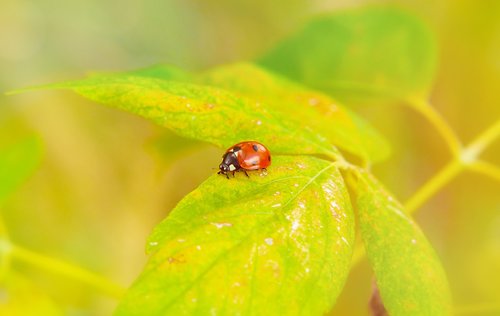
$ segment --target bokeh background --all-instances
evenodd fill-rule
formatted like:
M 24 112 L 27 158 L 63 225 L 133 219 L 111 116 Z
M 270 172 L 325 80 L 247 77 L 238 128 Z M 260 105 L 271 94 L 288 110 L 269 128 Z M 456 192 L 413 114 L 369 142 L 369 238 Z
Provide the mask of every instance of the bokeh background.
M 425 21 L 436 35 L 439 51 L 438 70 L 431 98 L 432 103 L 466 144 L 500 117 L 500 1 L 444 0 L 438 1 L 298 0 L 278 1 L 184 0 L 106 1 L 2 0 L 0 4 L 0 92 L 22 87 L 77 78 L 92 71 L 120 71 L 167 63 L 194 71 L 225 63 L 256 59 L 317 14 L 365 5 L 390 4 L 403 8 Z M 144 246 L 147 235 L 181 198 L 205 179 L 219 163 L 220 150 L 205 144 L 182 139 L 141 118 L 96 104 L 68 92 L 48 91 L 0 97 L 0 146 L 34 133 L 44 145 L 44 158 L 36 173 L 11 197 L 2 209 L 12 240 L 26 248 L 80 265 L 125 285 L 130 284 L 141 270 L 146 260 Z M 418 210 L 416 217 L 439 254 L 447 271 L 457 305 L 500 304 L 500 184 L 489 178 L 471 173 L 463 173 Z M 354 103 L 346 105 L 367 119 L 387 137 L 393 148 L 392 157 L 374 167 L 374 173 L 404 202 L 451 158 L 442 139 L 427 121 L 407 107 L 370 106 Z M 14 268 L 35 286 L 30 295 L 37 297 L 48 296 L 55 308 L 68 315 L 108 315 L 117 303 L 80 284 L 19 263 Z M 352 271 L 345 290 L 332 314 L 367 315 L 373 277 L 366 261 Z M 500 142 L 496 142 L 483 155 L 484 159 L 500 166 Z

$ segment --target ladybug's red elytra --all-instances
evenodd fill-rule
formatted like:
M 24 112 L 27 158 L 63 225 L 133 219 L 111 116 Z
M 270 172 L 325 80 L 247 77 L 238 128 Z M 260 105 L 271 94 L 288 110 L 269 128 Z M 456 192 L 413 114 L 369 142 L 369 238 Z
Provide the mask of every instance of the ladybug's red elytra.
M 234 172 L 243 171 L 248 178 L 248 174 L 247 171 L 252 170 L 266 169 L 271 163 L 271 156 L 269 151 L 265 146 L 258 142 L 254 141 L 243 141 L 227 149 L 223 157 L 222 163 L 218 166 L 220 170 L 217 174 L 224 174 L 229 179 L 228 173 L 231 172 L 234 178 Z

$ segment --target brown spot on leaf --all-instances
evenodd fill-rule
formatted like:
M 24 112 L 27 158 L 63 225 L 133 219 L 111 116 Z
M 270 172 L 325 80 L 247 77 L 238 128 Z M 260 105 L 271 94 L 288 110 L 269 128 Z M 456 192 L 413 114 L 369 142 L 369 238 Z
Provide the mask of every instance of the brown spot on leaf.
M 183 255 L 181 255 L 177 257 L 169 257 L 167 258 L 167 262 L 170 264 L 181 264 L 186 263 L 186 261 Z

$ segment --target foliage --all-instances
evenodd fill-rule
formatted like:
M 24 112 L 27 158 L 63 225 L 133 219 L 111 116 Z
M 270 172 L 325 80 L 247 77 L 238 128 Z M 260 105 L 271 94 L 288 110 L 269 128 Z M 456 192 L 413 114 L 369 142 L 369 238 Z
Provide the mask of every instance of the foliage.
M 369 7 L 363 9 L 346 11 L 317 18 L 308 23 L 297 33 L 285 40 L 272 51 L 260 58 L 259 62 L 268 68 L 315 88 L 326 91 L 336 96 L 350 98 L 354 95 L 370 98 L 389 97 L 406 97 L 410 95 L 427 96 L 434 78 L 436 57 L 435 44 L 431 33 L 419 19 L 399 9 L 383 7 Z
M 184 199 L 173 212 L 155 231 L 149 241 L 152 256 L 143 273 L 129 291 L 117 311 L 118 315 L 213 312 L 225 314 L 244 312 L 259 314 L 265 309 L 272 315 L 284 310 L 291 315 L 302 313 L 322 314 L 330 308 L 339 293 L 346 275 L 353 244 L 353 218 L 342 178 L 332 163 L 303 156 L 314 154 L 334 159 L 349 172 L 353 170 L 333 145 L 338 145 L 367 159 L 366 149 L 370 148 L 372 156 L 384 157 L 385 146 L 364 146 L 371 142 L 384 142 L 365 123 L 355 124 L 354 115 L 323 94 L 311 91 L 252 65 L 234 65 L 191 76 L 196 83 L 188 83 L 185 73 L 163 66 L 129 73 L 96 75 L 83 80 L 51 85 L 44 88 L 71 89 L 87 98 L 143 116 L 183 136 L 209 142 L 224 148 L 243 139 L 256 139 L 268 145 L 275 157 L 273 169 L 265 180 L 228 182 L 224 177 L 213 176 Z M 379 216 L 379 212 L 391 214 L 390 205 L 379 205 L 378 183 L 374 182 L 368 186 L 358 185 L 360 222 L 366 244 L 381 282 L 381 295 L 388 300 L 388 307 L 397 314 L 421 312 L 430 307 L 435 314 L 446 314 L 450 303 L 435 295 L 421 295 L 414 299 L 415 293 L 433 293 L 436 288 L 447 297 L 448 290 L 445 277 L 423 235 L 406 227 L 407 221 L 395 221 L 393 217 Z M 422 267 L 409 273 L 415 265 L 404 266 L 395 255 L 386 257 L 380 243 L 396 254 L 401 246 L 388 243 L 390 229 L 400 233 L 402 240 L 418 239 L 419 247 L 407 248 L 408 259 L 417 258 Z M 393 306 L 395 286 L 386 280 L 394 280 L 403 275 L 410 291 L 402 299 L 412 303 Z M 430 283 L 421 283 L 422 277 L 431 273 L 436 276 Z M 279 156 L 284 154 L 300 155 L 292 159 Z M 383 227 L 387 235 L 378 236 L 379 227 Z M 384 257 L 384 265 L 377 264 Z M 290 305 L 290 299 L 298 305 Z
M 433 248 L 410 214 L 462 170 L 469 169 L 500 179 L 498 168 L 477 158 L 500 134 L 499 121 L 465 148 L 426 100 L 434 80 L 436 52 L 432 35 L 420 20 L 396 8 L 368 8 L 337 13 L 312 20 L 301 30 L 253 63 L 223 65 L 204 72 L 188 72 L 165 65 L 121 73 L 93 74 L 85 79 L 42 86 L 34 89 L 69 89 L 87 98 L 146 118 L 180 136 L 216 145 L 221 151 L 242 140 L 257 140 L 267 145 L 273 154 L 273 163 L 267 173 L 252 172 L 249 179 L 239 174 L 229 180 L 214 174 L 179 202 L 168 217 L 155 228 L 147 243 L 149 259 L 143 271 L 123 296 L 119 287 L 88 272 L 17 247 L 4 233 L 1 248 L 6 285 L 10 284 L 9 262 L 11 258 L 75 279 L 114 297 L 122 297 L 115 315 L 217 314 L 322 315 L 332 308 L 341 292 L 351 267 L 361 259 L 365 248 L 383 303 L 391 315 L 449 315 L 452 309 L 448 282 L 443 268 Z M 345 105 L 353 98 L 396 100 L 411 106 L 425 115 L 447 142 L 452 152 L 452 161 L 403 206 L 371 174 L 369 166 L 386 158 L 390 152 L 387 142 L 377 131 Z M 31 141 L 5 150 L 0 158 L 0 175 L 5 175 L 0 188 L 0 199 L 10 193 L 33 168 L 40 155 Z M 355 241 L 356 228 L 362 237 L 363 249 Z
M 303 101 L 295 105 L 296 111 L 290 111 L 290 106 L 277 100 L 300 100 L 305 93 L 303 89 L 285 81 L 251 65 L 217 69 L 199 76 L 199 80 L 209 82 L 211 86 L 172 81 L 169 72 L 155 71 L 153 76 L 148 72 L 95 76 L 83 80 L 47 86 L 51 88 L 69 88 L 91 99 L 138 114 L 171 129 L 181 135 L 211 142 L 223 148 L 242 139 L 256 139 L 267 144 L 275 154 L 274 167 L 266 179 L 230 181 L 215 175 L 185 198 L 172 213 L 155 231 L 148 242 L 152 255 L 143 273 L 129 291 L 117 311 L 118 315 L 200 313 L 212 312 L 227 314 L 245 311 L 259 315 L 264 307 L 272 315 L 285 310 L 292 315 L 303 313 L 321 314 L 328 310 L 339 293 L 348 270 L 353 243 L 353 217 L 343 181 L 338 171 L 333 173 L 335 163 L 309 158 L 304 154 L 324 154 L 338 161 L 345 168 L 352 170 L 332 144 L 320 132 L 329 128 L 331 116 L 320 114 Z M 376 212 L 392 211 L 389 205 L 377 205 L 381 193 L 373 194 L 379 185 L 374 181 L 370 186 L 358 186 L 360 220 L 362 232 L 376 233 L 380 227 L 400 233 L 402 240 L 418 239 L 419 247 L 407 248 L 407 259 L 418 258 L 413 266 L 401 264 L 397 256 L 388 257 L 382 266 L 375 261 L 375 272 L 382 270 L 382 296 L 398 290 L 387 280 L 395 280 L 404 274 L 410 303 L 396 306 L 395 314 L 422 312 L 431 304 L 433 313 L 446 314 L 450 303 L 435 295 L 422 295 L 414 299 L 415 293 L 435 293 L 430 289 L 437 289 L 447 297 L 448 290 L 444 275 L 423 235 L 405 227 L 407 222 L 381 216 Z M 387 243 L 391 235 L 374 238 L 366 238 L 368 250 L 375 244 L 374 258 L 385 257 L 379 240 L 395 254 L 403 247 Z M 236 80 L 242 71 L 252 72 L 267 79 L 255 94 L 261 101 L 250 100 L 255 83 L 247 80 Z M 350 131 L 357 125 L 343 124 L 345 135 L 358 136 Z M 422 277 L 431 273 L 436 274 L 431 283 L 421 283 Z M 301 155 L 292 160 L 281 154 Z M 366 217 L 377 225 L 364 225 Z M 290 305 L 290 299 L 299 305 Z M 389 294 L 389 302 L 395 299 Z
M 451 301 L 444 272 L 433 250 L 421 231 L 412 219 L 404 213 L 403 208 L 373 177 L 363 172 L 358 174 L 357 189 L 358 195 L 356 201 L 359 217 L 359 225 L 368 257 L 373 267 L 382 299 L 387 310 L 392 315 L 434 315 L 449 314 L 452 310 L 447 310 L 451 305 Z
M 341 290 L 349 269 L 354 233 L 354 224 L 349 198 L 339 171 L 334 164 L 316 158 L 277 156 L 274 161 L 275 166 L 267 176 L 252 175 L 250 179 L 236 178 L 231 181 L 216 175 L 212 176 L 198 188 L 182 200 L 165 221 L 159 224 L 147 242 L 151 258 L 144 271 L 124 298 L 116 315 L 211 314 L 232 314 L 236 312 L 256 314 L 320 314 L 327 311 Z

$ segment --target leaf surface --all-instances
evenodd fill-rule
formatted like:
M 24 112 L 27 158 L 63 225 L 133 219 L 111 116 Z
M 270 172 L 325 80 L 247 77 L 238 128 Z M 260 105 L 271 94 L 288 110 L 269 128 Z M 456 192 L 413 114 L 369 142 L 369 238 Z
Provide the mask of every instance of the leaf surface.
M 395 7 L 368 7 L 337 12 L 321 16 L 311 21 L 295 34 L 286 39 L 273 50 L 259 60 L 261 64 L 270 69 L 309 86 L 328 92 L 338 98 L 362 94 L 371 98 L 378 95 L 393 96 L 427 96 L 434 78 L 436 59 L 436 50 L 433 36 L 425 24 L 415 16 Z
M 314 130 L 328 138 L 332 143 L 341 148 L 368 161 L 378 161 L 387 157 L 390 151 L 389 146 L 383 137 L 362 119 L 344 108 L 341 104 L 325 94 L 307 89 L 279 75 L 274 74 L 256 65 L 250 64 L 234 64 L 216 68 L 199 76 L 198 80 L 202 83 L 216 86 L 254 98 L 263 102 L 284 116 L 309 129 Z
M 359 174 L 359 178 L 357 190 L 357 207 L 361 232 L 368 258 L 374 270 L 378 287 L 384 304 L 390 315 L 449 315 L 451 311 L 450 292 L 444 271 L 433 249 L 420 229 L 408 215 L 404 213 L 402 206 L 390 195 L 385 191 L 377 180 L 365 172 Z
M 354 222 L 349 199 L 342 177 L 334 164 L 312 157 L 299 157 L 276 156 L 266 177 L 252 171 L 248 179 L 241 173 L 229 180 L 219 175 L 214 175 L 183 199 L 163 222 L 157 226 L 149 239 L 148 247 L 151 257 L 142 274 L 127 293 L 116 311 L 116 315 L 235 315 L 239 314 L 264 315 L 319 315 L 324 313 L 332 306 L 342 287 L 349 269 L 354 235 Z
M 338 152 L 334 146 L 323 137 L 314 132 L 301 127 L 271 109 L 266 105 L 248 98 L 236 95 L 223 89 L 175 81 L 168 81 L 144 75 L 115 74 L 117 75 L 94 76 L 83 80 L 51 85 L 41 88 L 70 89 L 92 100 L 128 111 L 151 120 L 170 129 L 179 135 L 212 143 L 218 146 L 227 148 L 243 140 L 256 140 L 262 142 L 274 153 L 297 154 L 322 154 L 334 157 Z

